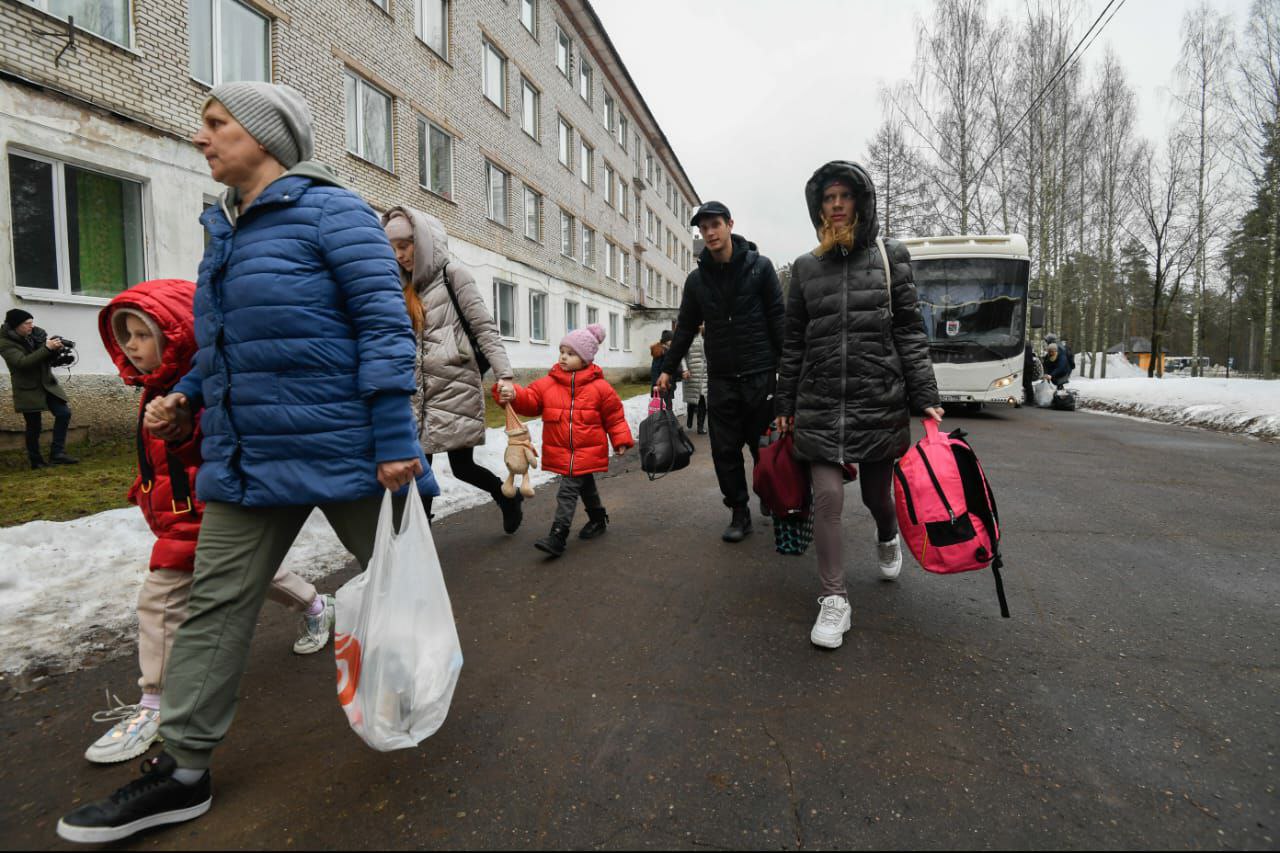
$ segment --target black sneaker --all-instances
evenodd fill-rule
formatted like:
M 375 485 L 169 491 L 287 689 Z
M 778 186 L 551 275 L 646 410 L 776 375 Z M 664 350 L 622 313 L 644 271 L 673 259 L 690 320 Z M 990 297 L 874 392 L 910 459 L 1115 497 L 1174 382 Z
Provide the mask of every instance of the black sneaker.
M 79 464 L 79 459 L 68 455 L 64 452 L 51 453 L 48 461 L 52 464 L 58 464 L 62 465 L 75 464 Z
M 523 514 L 522 505 L 524 496 L 518 491 L 514 497 L 509 498 L 498 489 L 494 496 L 495 501 L 502 512 L 504 533 L 513 534 L 518 530 L 522 522 Z
M 208 771 L 194 784 L 185 785 L 172 778 L 177 764 L 166 752 L 157 757 L 142 761 L 142 777 L 124 786 L 105 799 L 84 805 L 62 818 L 57 825 L 57 835 L 68 841 L 80 843 L 106 843 L 123 839 L 148 828 L 191 820 L 205 813 L 212 806 L 211 777 Z
M 585 540 L 589 540 L 604 534 L 606 532 L 609 519 L 607 513 L 602 507 L 598 509 L 587 509 L 589 520 L 579 533 L 579 538 Z
M 535 547 L 554 558 L 560 557 L 566 550 L 569 527 L 557 524 L 553 524 L 548 535 L 535 541 Z

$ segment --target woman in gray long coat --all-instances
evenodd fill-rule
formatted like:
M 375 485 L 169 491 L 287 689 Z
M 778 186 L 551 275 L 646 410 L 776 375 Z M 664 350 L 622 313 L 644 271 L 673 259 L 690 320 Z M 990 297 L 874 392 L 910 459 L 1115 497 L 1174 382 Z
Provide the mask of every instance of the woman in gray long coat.
M 879 569 L 886 580 L 896 578 L 903 562 L 891 484 L 893 462 L 910 448 L 908 401 L 939 422 L 943 416 L 906 248 L 894 240 L 884 242 L 892 281 L 886 281 L 886 259 L 875 242 L 878 229 L 875 191 L 868 172 L 853 162 L 833 161 L 816 170 L 804 189 L 810 215 L 821 244 L 794 262 L 775 406 L 779 430 L 793 430 L 796 453 L 809 462 L 814 493 L 814 534 L 822 586 L 819 615 L 810 636 L 816 646 L 839 648 L 852 620 L 844 579 L 840 524 L 843 505 L 844 463 L 857 462 L 862 498 L 876 520 Z
M 691 344 L 685 359 L 686 370 L 682 387 L 683 399 L 687 407 L 687 428 L 693 428 L 696 414 L 698 434 L 704 434 L 706 430 L 707 402 L 706 398 L 708 379 L 703 331 L 700 327 Z
M 417 389 L 412 406 L 419 426 L 420 441 L 429 463 L 435 453 L 447 452 L 453 476 L 490 494 L 503 513 L 504 531 L 514 533 L 522 522 L 522 495 L 507 498 L 501 491 L 502 479 L 474 461 L 474 448 L 485 443 L 485 398 L 480 369 L 458 311 L 459 307 L 501 386 L 511 384 L 513 373 L 496 324 L 486 307 L 471 271 L 451 259 L 444 224 L 429 214 L 404 206 L 389 209 L 382 220 L 402 271 L 406 304 L 419 345 L 416 366 Z M 430 514 L 431 498 L 423 498 Z

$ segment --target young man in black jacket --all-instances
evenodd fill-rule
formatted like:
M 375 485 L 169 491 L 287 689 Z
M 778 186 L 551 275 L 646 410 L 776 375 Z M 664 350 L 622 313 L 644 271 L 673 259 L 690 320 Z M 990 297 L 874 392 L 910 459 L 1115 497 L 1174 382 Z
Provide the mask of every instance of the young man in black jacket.
M 708 378 L 707 397 L 712 457 L 725 505 L 732 509 L 732 520 L 722 537 L 727 542 L 740 542 L 753 530 L 742 449 L 744 444 L 756 460 L 759 440 L 773 418 L 773 396 L 782 344 L 785 309 L 779 280 L 770 259 L 759 254 L 754 243 L 732 233 L 733 221 L 726 205 L 710 200 L 698 209 L 690 224 L 698 228 L 706 245 L 685 284 L 674 339 L 657 382 L 658 390 L 666 393 L 699 328 L 705 323 L 704 339 Z

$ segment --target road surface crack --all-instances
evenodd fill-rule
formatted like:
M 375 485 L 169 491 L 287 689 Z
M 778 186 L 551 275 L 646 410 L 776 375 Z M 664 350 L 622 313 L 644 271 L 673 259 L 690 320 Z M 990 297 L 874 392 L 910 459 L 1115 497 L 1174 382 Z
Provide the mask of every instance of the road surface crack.
M 786 769 L 787 789 L 792 812 L 792 827 L 796 850 L 803 849 L 804 843 L 802 819 L 800 805 L 795 789 L 792 765 L 779 739 L 773 736 L 769 730 L 766 722 L 762 720 L 761 726 L 771 745 L 775 747 Z

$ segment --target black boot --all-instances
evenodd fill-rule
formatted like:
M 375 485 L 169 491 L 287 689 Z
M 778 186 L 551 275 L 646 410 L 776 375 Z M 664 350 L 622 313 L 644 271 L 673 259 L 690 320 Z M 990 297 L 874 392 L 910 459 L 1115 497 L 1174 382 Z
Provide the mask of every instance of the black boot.
M 686 429 L 694 429 L 695 415 L 694 409 L 690 408 L 687 414 L 687 424 Z
M 49 463 L 38 453 L 33 455 L 29 454 L 29 459 L 30 465 L 33 470 L 49 467 Z
M 595 538 L 605 533 L 607 528 L 608 520 L 608 516 L 604 508 L 601 507 L 596 509 L 587 508 L 588 522 L 582 529 L 579 534 L 580 539 L 587 540 Z
M 518 490 L 514 497 L 509 498 L 498 488 L 493 494 L 493 498 L 502 512 L 504 533 L 511 534 L 517 531 L 522 523 L 523 513 L 522 506 L 523 496 Z
M 79 464 L 78 458 L 72 457 L 61 450 L 51 451 L 49 462 L 52 464 Z
M 566 548 L 569 531 L 567 525 L 553 524 L 548 535 L 535 541 L 535 547 L 553 557 L 558 557 L 562 555 Z
M 753 530 L 750 512 L 748 507 L 735 507 L 732 511 L 732 518 L 731 522 L 722 535 L 723 541 L 734 543 L 743 541 Z

